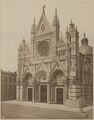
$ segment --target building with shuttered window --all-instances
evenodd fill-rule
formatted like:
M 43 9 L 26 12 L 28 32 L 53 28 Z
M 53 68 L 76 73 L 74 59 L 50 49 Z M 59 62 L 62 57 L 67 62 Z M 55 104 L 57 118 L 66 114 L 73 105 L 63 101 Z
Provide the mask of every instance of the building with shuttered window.
M 5 71 L 1 70 L 1 100 L 16 100 L 16 72 Z

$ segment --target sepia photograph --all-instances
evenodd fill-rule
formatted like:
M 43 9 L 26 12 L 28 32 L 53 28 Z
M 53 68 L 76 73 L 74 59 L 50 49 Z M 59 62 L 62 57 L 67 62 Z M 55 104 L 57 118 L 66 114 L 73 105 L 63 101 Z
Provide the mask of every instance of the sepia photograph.
M 0 82 L 1 92 L 0 96 L 1 100 L 0 105 L 1 106 L 0 111 L 2 120 L 7 119 L 65 119 L 63 120 L 70 119 L 80 119 L 87 120 L 85 119 L 93 120 L 93 57 L 94 35 L 94 0 L 0 0 L 0 24 L 1 28 L 0 33 L 0 56 L 1 60 L 0 75 Z

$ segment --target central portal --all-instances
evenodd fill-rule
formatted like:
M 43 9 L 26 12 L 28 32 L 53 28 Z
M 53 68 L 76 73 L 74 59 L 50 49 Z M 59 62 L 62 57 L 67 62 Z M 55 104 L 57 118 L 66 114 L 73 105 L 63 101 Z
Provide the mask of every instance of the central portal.
M 57 98 L 57 104 L 63 104 L 63 88 L 57 88 L 56 92 L 57 96 L 56 94 Z
M 40 90 L 40 101 L 46 103 L 47 103 L 47 85 L 41 85 Z

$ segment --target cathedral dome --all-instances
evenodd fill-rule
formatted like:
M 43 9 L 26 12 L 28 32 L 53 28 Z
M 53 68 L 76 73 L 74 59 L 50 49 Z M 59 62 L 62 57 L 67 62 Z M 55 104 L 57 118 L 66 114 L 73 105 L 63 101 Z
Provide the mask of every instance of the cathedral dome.
M 89 54 L 93 54 L 93 48 L 92 47 L 88 45 L 88 37 L 87 39 L 85 34 L 84 32 L 84 36 L 82 40 L 81 41 L 81 46 L 79 50 L 79 52 L 85 55 Z
M 79 52 L 83 54 L 84 55 L 94 54 L 93 53 L 93 48 L 90 46 L 86 45 L 82 45 L 79 50 Z
M 81 41 L 81 45 L 88 45 L 88 39 L 85 34 L 84 32 L 84 36 L 82 40 Z

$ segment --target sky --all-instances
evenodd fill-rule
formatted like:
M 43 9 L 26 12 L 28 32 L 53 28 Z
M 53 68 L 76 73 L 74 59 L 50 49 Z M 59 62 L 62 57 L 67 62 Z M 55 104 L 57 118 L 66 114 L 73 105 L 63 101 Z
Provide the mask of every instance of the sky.
M 0 38 L 1 58 L 1 69 L 7 71 L 16 71 L 17 69 L 17 61 L 18 47 L 20 43 L 20 42 L 23 38 L 24 37 L 26 41 L 30 43 L 31 36 L 30 35 L 31 28 L 33 21 L 34 17 L 36 21 L 36 23 L 37 25 L 39 21 L 41 16 L 42 10 L 42 8 L 44 4 L 46 5 L 45 12 L 47 18 L 50 22 L 52 24 L 53 17 L 55 13 L 55 8 L 57 8 L 58 15 L 60 22 L 61 31 L 63 32 L 63 36 L 65 36 L 65 34 L 66 26 L 70 25 L 71 18 L 74 24 L 78 27 L 79 34 L 79 40 L 80 42 L 83 37 L 83 34 L 85 31 L 86 35 L 86 36 L 89 40 L 89 44 L 93 46 L 94 37 L 93 33 L 94 31 L 93 27 L 94 29 L 94 4 L 93 0 L 1 0 L 0 3 L 0 24 L 1 28 L 0 32 L 1 32 Z

